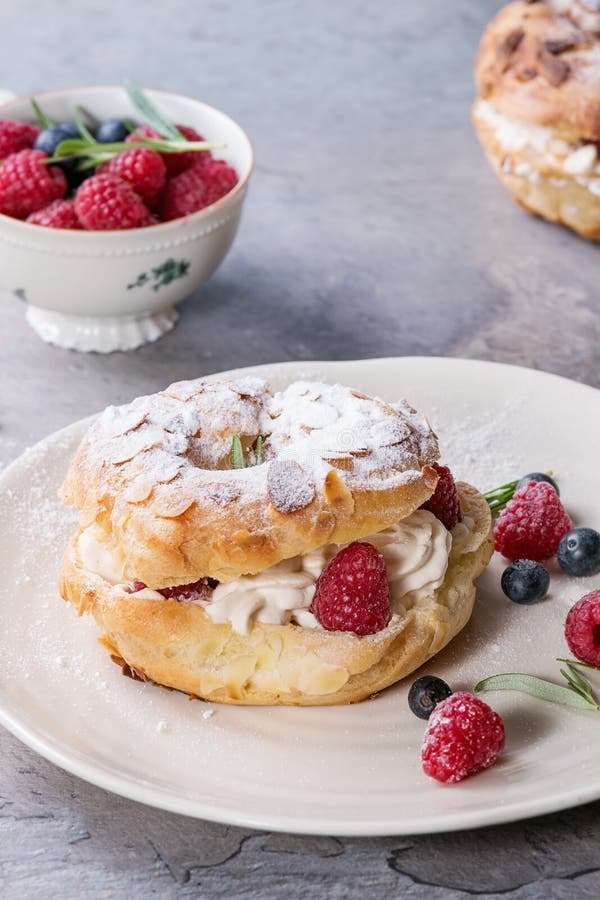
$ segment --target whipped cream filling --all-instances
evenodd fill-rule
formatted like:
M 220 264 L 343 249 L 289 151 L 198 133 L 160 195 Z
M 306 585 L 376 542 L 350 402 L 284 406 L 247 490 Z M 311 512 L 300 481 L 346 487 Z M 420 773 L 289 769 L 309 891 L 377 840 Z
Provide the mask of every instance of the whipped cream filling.
M 253 622 L 276 624 L 294 623 L 303 627 L 322 628 L 310 610 L 318 576 L 341 547 L 331 544 L 279 563 L 255 575 L 245 575 L 225 584 L 219 584 L 207 600 L 189 601 L 200 604 L 215 623 L 229 623 L 239 633 L 247 633 Z M 446 573 L 453 536 L 432 513 L 419 509 L 400 522 L 363 539 L 377 547 L 385 559 L 390 589 L 392 615 L 400 615 L 441 586 Z M 111 548 L 98 542 L 91 527 L 80 535 L 78 549 L 80 558 L 85 568 L 130 592 L 130 585 L 125 584 Z M 164 600 L 160 593 L 147 588 L 134 594 L 141 599 Z
M 83 531 L 78 540 L 78 553 L 84 568 L 100 576 L 113 585 L 123 582 L 123 578 L 116 560 L 114 552 L 109 542 L 102 542 L 96 537 L 94 526 L 90 526 Z
M 306 627 L 321 628 L 310 609 L 318 577 L 340 549 L 338 545 L 330 544 L 277 564 L 256 575 L 241 576 L 233 581 L 216 587 L 205 609 L 215 623 L 231 622 L 235 630 L 246 633 L 253 621 L 275 624 L 295 623 Z M 363 540 L 376 546 L 385 558 L 390 588 L 392 614 L 401 614 L 421 599 L 436 590 L 443 582 L 447 568 L 452 537 L 440 521 L 428 511 L 418 510 L 404 520 Z
M 298 622 L 297 614 L 307 613 L 302 624 L 306 627 L 317 627 L 318 623 L 309 611 L 314 593 L 316 579 L 304 570 L 302 563 L 303 557 L 296 557 L 281 562 L 255 575 L 242 576 L 226 584 L 219 584 L 214 590 L 211 598 L 204 606 L 206 612 L 215 623 L 230 622 L 235 631 L 247 633 L 253 621 L 274 624 L 287 624 L 293 620 Z
M 494 131 L 496 139 L 507 152 L 516 152 L 526 149 L 532 149 L 542 154 L 547 162 L 555 167 L 560 168 L 567 174 L 573 176 L 592 176 L 600 174 L 600 165 L 597 148 L 594 143 L 569 143 L 560 138 L 554 129 L 508 117 L 500 113 L 487 101 L 479 100 L 475 108 L 475 115 Z M 515 163 L 508 157 L 503 164 L 503 170 L 537 183 L 542 177 L 526 162 Z M 586 180 L 583 185 L 589 187 L 596 179 L 592 179 L 591 183 Z M 554 183 L 557 179 L 550 179 Z

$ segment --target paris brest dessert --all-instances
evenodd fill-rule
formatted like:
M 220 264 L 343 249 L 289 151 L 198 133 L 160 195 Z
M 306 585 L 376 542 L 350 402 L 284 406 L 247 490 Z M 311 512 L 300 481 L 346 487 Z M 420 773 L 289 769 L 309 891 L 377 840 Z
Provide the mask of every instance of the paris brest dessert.
M 600 241 L 600 0 L 519 0 L 504 7 L 492 21 L 483 36 L 476 65 L 477 99 L 473 109 L 474 124 L 483 148 L 495 171 L 517 202 L 527 210 L 550 221 L 560 223 L 591 239 Z
M 390 404 L 347 387 L 304 381 L 275 392 L 260 378 L 246 377 L 230 381 L 195 380 L 173 384 L 166 390 L 105 411 L 85 434 L 62 488 L 62 497 L 80 510 L 80 525 L 66 552 L 60 578 L 62 597 L 95 617 L 104 645 L 129 674 L 212 701 L 237 704 L 327 705 L 358 702 L 405 677 L 443 648 L 468 622 L 475 597 L 474 580 L 486 566 L 492 554 L 490 510 L 484 497 L 468 483 L 455 484 L 448 469 L 438 464 L 438 442 L 427 421 L 405 402 Z

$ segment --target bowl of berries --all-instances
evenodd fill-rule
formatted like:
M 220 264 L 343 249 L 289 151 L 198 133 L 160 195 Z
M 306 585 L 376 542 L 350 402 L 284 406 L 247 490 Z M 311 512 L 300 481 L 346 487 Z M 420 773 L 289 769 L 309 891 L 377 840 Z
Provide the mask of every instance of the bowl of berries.
M 192 98 L 156 91 L 143 91 L 131 84 L 124 87 L 84 87 L 51 91 L 39 96 L 13 97 L 0 105 L 0 286 L 27 303 L 27 321 L 43 340 L 71 350 L 106 352 L 133 349 L 160 337 L 173 327 L 177 319 L 175 305 L 205 282 L 223 261 L 235 237 L 253 164 L 252 145 L 241 127 L 224 113 Z

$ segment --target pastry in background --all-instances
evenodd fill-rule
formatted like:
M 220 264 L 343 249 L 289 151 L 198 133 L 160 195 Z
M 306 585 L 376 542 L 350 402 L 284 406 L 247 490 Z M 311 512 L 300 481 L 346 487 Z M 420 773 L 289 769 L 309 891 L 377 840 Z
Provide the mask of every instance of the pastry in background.
M 531 213 L 564 225 L 590 239 L 600 240 L 600 0 L 519 0 L 504 7 L 492 21 L 483 35 L 475 70 L 478 96 L 473 108 L 473 121 L 483 148 L 494 169 L 517 203 Z

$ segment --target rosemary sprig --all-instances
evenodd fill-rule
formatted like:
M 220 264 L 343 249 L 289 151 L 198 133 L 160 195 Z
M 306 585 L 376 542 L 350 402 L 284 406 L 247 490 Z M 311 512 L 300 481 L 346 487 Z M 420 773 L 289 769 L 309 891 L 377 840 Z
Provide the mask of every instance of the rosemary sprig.
M 557 662 L 562 662 L 567 664 L 570 666 L 575 666 L 579 668 L 586 668 L 598 672 L 600 671 L 600 667 L 595 666 L 578 660 L 573 660 L 566 658 L 557 658 Z
M 240 437 L 237 434 L 232 437 L 231 458 L 232 468 L 237 469 L 246 467 L 246 462 L 244 454 L 243 447 Z M 263 449 L 266 438 L 260 434 L 256 440 L 253 447 L 248 451 L 248 466 L 260 465 L 263 461 Z
M 520 478 L 513 481 L 508 482 L 500 486 L 485 492 L 483 495 L 487 501 L 492 511 L 496 511 L 502 509 L 512 498 L 515 492 L 517 485 L 521 479 Z M 545 473 L 550 476 L 554 474 L 550 471 Z
M 96 140 L 86 126 L 83 120 L 82 109 L 78 106 L 75 111 L 74 118 L 75 124 L 76 124 L 82 139 L 91 144 L 95 144 Z
M 135 144 L 124 142 L 105 143 L 91 142 L 86 139 L 72 138 L 62 141 L 57 147 L 53 156 L 42 161 L 45 164 L 53 164 L 69 159 L 77 160 L 79 169 L 93 168 L 125 151 L 137 146 L 151 147 L 161 153 L 179 153 L 199 150 L 214 149 L 221 149 L 227 145 L 208 142 L 204 142 L 159 140 L 140 136 Z
M 263 461 L 263 447 L 265 439 L 261 434 L 257 438 L 255 448 L 255 461 L 256 465 L 260 465 Z
M 548 701 L 581 709 L 596 710 L 600 708 L 594 695 L 592 686 L 577 668 L 580 664 L 570 660 L 564 660 L 566 667 L 559 670 L 567 682 L 567 687 L 538 677 L 520 673 L 505 673 L 491 676 L 480 681 L 475 685 L 474 692 L 478 693 L 489 690 L 515 690 Z
M 519 479 L 516 479 L 484 493 L 484 496 L 492 510 L 502 509 L 509 501 L 512 497 L 515 491 Z
M 573 663 L 568 662 L 566 668 L 561 668 L 560 671 L 570 687 L 574 691 L 590 703 L 591 706 L 597 709 L 598 705 L 595 700 L 591 684 L 587 680 L 577 669 Z
M 135 138 L 137 146 L 148 147 L 162 154 L 172 154 L 225 148 L 227 144 L 202 141 L 188 141 L 172 122 L 158 110 L 154 104 L 137 85 L 127 81 L 125 88 L 132 103 L 142 118 L 157 132 L 164 137 L 150 138 L 139 135 Z M 84 122 L 81 107 L 76 107 L 74 118 L 80 134 L 80 138 L 70 138 L 63 141 L 58 145 L 53 156 L 43 160 L 43 164 L 53 164 L 63 162 L 67 159 L 73 160 L 78 171 L 94 168 L 123 152 L 132 149 L 132 144 L 127 142 L 98 143 Z M 39 123 L 44 128 L 52 127 L 53 123 L 45 114 L 36 100 L 32 98 L 31 103 Z M 126 121 L 128 130 L 135 131 L 134 125 Z
M 245 468 L 244 452 L 240 437 L 240 436 L 236 434 L 232 437 L 231 457 L 232 469 L 238 469 Z
M 170 120 L 163 115 L 145 93 L 137 85 L 130 81 L 126 81 L 124 87 L 132 103 L 140 115 L 144 118 L 146 122 L 160 134 L 173 141 L 185 141 L 184 136 Z
M 31 104 L 39 124 L 43 129 L 47 129 L 53 127 L 54 124 L 50 118 L 44 113 L 39 104 L 35 99 L 36 98 L 31 98 Z

